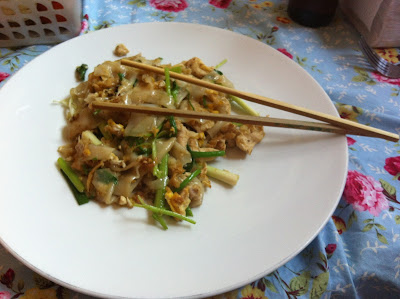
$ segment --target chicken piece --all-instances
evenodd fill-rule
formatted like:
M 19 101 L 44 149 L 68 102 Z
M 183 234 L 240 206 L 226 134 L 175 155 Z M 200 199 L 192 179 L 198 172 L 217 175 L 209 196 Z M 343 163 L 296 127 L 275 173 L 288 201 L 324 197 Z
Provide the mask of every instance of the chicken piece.
M 199 58 L 195 57 L 193 57 L 193 58 L 185 62 L 184 61 L 184 66 L 189 69 L 191 70 L 191 74 L 196 77 L 198 78 L 202 78 L 213 70 L 212 68 L 205 65 Z
M 226 150 L 226 140 L 220 137 L 223 135 L 221 134 L 213 138 L 208 142 L 206 146 L 217 150 Z
M 201 166 L 201 172 L 198 178 L 201 182 L 204 187 L 207 188 L 211 188 L 211 182 L 207 175 L 207 164 L 205 163 L 204 162 Z
M 208 130 L 214 126 L 215 122 L 210 120 L 205 120 L 202 119 L 198 120 L 190 120 L 187 122 L 189 126 L 193 127 L 197 132 L 204 132 Z
M 203 201 L 204 189 L 204 188 L 200 180 L 196 177 L 187 185 L 189 195 L 190 203 L 190 207 L 196 207 L 201 205 Z
M 125 45 L 123 44 L 118 44 L 115 49 L 114 52 L 115 55 L 119 57 L 126 56 L 129 52 L 129 51 Z
M 182 190 L 180 194 L 176 192 L 172 192 L 172 190 L 168 187 L 166 187 L 166 189 L 165 198 L 173 212 L 186 216 L 186 210 L 190 203 L 189 194 L 189 188 L 187 187 Z
M 240 130 L 237 127 L 237 126 L 232 123 L 226 123 L 225 125 L 221 127 L 220 132 L 216 134 L 213 138 L 209 140 L 207 146 L 210 147 L 220 150 L 225 150 L 227 146 L 228 147 L 235 147 L 236 145 L 236 140 L 235 142 L 236 137 L 240 134 Z
M 199 134 L 195 132 L 188 130 L 180 121 L 176 121 L 177 129 L 178 129 L 177 138 L 177 142 L 181 145 L 186 148 L 189 139 L 197 139 L 199 136 Z
M 242 125 L 240 128 L 240 133 L 235 139 L 237 147 L 248 154 L 252 154 L 251 153 L 255 145 L 261 141 L 265 135 L 265 133 L 262 126 L 250 125 Z

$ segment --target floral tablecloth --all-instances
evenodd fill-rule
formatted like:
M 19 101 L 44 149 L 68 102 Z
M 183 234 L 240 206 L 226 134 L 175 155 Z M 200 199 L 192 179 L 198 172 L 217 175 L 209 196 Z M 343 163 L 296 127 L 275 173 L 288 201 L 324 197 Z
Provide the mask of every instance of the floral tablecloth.
M 293 259 L 269 275 L 241 288 L 218 296 L 227 298 L 400 298 L 400 203 L 398 198 L 400 187 L 400 144 L 371 138 L 348 136 L 349 168 L 347 181 L 343 196 L 334 214 L 315 240 Z M 287 16 L 287 1 L 237 0 L 83 0 L 83 9 L 81 34 L 120 24 L 144 22 L 187 22 L 203 24 L 229 29 L 251 37 L 269 45 L 295 61 L 317 80 L 336 105 L 341 117 L 400 134 L 400 79 L 389 79 L 372 70 L 362 55 L 357 44 L 359 35 L 339 11 L 329 26 L 315 29 L 305 28 L 295 23 Z M 0 246 L 0 299 L 19 298 L 91 298 L 57 285 L 33 272 L 19 262 Z M 48 45 L 37 45 L 19 48 L 0 48 L 0 86 L 26 63 L 52 47 Z M 379 49 L 379 54 L 394 63 L 399 63 L 400 56 L 398 49 Z

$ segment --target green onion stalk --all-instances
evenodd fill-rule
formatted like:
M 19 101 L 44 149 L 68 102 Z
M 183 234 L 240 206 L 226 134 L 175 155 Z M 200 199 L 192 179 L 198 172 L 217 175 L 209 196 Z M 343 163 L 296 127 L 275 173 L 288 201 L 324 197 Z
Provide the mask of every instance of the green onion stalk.
M 229 98 L 231 102 L 231 104 L 233 103 L 237 105 L 243 112 L 249 115 L 255 116 L 259 116 L 259 113 L 256 111 L 251 107 L 242 99 L 235 96 L 230 96 Z
M 57 161 L 58 164 L 71 189 L 76 200 L 79 205 L 81 205 L 89 202 L 89 198 L 88 197 L 85 193 L 85 187 L 81 180 L 79 179 L 78 175 L 74 172 L 70 166 L 64 159 L 60 157 Z
M 196 221 L 187 217 L 182 215 L 175 212 L 160 208 L 158 208 L 154 206 L 146 204 L 143 199 L 139 196 L 138 197 L 138 198 L 141 203 L 141 204 L 134 203 L 134 206 L 144 208 L 154 213 L 165 215 L 177 218 L 177 219 L 189 222 L 189 223 L 196 224 Z
M 225 156 L 225 151 L 221 150 L 222 151 L 208 151 L 204 152 L 194 151 L 190 151 L 192 158 L 192 159 L 201 158 L 208 158 L 212 157 Z
M 154 205 L 156 208 L 165 209 L 166 204 L 165 197 L 165 193 L 166 187 L 168 183 L 168 161 L 169 155 L 167 152 L 162 159 L 158 169 L 159 173 L 159 178 L 160 178 L 162 182 L 162 186 L 158 189 L 156 190 L 156 194 L 154 202 Z M 168 227 L 164 219 L 160 213 L 153 213 L 153 218 L 160 223 L 162 227 L 166 230 Z

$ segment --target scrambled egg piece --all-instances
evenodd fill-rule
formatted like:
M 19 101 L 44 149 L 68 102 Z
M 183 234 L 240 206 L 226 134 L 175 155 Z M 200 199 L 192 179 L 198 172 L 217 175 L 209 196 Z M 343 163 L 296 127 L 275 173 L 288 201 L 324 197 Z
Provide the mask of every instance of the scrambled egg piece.
M 176 192 L 172 192 L 172 190 L 168 187 L 166 187 L 165 199 L 166 199 L 172 211 L 182 215 L 186 216 L 186 210 L 190 203 L 189 195 L 189 191 L 188 187 L 184 188 L 181 192 L 180 194 Z

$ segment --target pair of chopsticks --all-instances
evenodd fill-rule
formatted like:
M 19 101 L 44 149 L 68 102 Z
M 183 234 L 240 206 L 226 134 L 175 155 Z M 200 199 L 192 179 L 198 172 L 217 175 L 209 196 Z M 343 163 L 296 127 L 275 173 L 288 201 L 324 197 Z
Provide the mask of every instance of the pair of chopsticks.
M 399 135 L 372 127 L 367 126 L 334 116 L 287 103 L 273 99 L 223 86 L 215 84 L 182 74 L 170 72 L 170 77 L 179 80 L 231 95 L 256 103 L 318 120 L 326 123 L 275 118 L 252 116 L 219 114 L 173 109 L 140 106 L 96 101 L 92 103 L 93 108 L 117 111 L 134 112 L 155 115 L 162 115 L 166 116 L 171 115 L 188 118 L 199 119 L 204 119 L 236 122 L 244 124 L 249 124 L 274 127 L 280 127 L 316 131 L 343 134 L 347 134 L 379 138 L 395 142 L 399 141 Z M 165 71 L 164 69 L 125 59 L 122 59 L 120 64 L 163 75 Z

